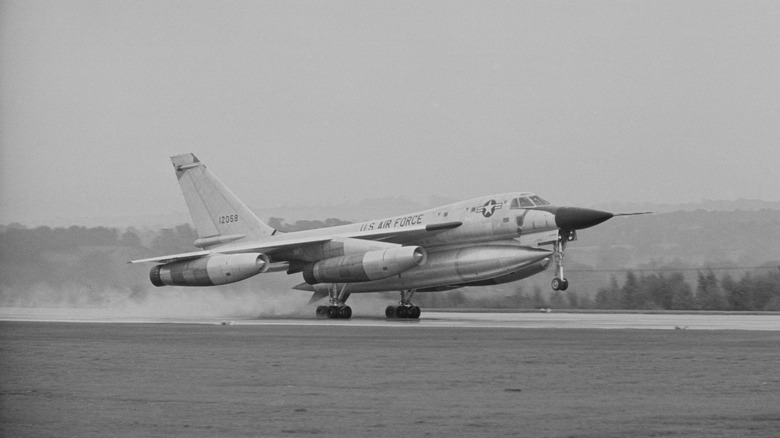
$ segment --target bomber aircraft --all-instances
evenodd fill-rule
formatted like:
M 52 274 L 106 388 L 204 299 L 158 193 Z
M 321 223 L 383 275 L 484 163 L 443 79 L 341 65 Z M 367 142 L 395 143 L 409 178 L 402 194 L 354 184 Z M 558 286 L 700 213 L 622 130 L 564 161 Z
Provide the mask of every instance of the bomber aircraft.
M 195 155 L 189 153 L 170 157 L 199 238 L 193 244 L 199 251 L 135 260 L 130 263 L 156 263 L 149 273 L 154 286 L 214 286 L 237 282 L 262 273 L 285 271 L 289 274 L 301 273 L 304 281 L 293 289 L 313 292 L 312 302 L 328 298 L 328 305 L 317 306 L 317 317 L 350 318 L 353 310 L 345 303 L 352 293 L 400 291 L 400 303 L 386 307 L 386 318 L 419 318 L 422 310 L 411 302 L 415 292 L 437 292 L 468 286 L 486 286 L 516 281 L 542 272 L 554 261 L 555 275 L 551 285 L 554 290 L 566 290 L 569 284 L 564 275 L 564 256 L 567 243 L 576 240 L 578 230 L 594 226 L 612 218 L 616 214 L 592 209 L 555 206 L 533 193 L 515 192 L 486 196 L 414 213 L 347 225 L 284 234 L 264 223 L 221 182 Z

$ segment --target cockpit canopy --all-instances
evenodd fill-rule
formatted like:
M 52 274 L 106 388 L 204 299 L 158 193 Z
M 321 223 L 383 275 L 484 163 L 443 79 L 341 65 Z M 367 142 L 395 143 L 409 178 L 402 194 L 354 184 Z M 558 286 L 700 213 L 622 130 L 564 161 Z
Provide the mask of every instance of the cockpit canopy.
M 516 198 L 512 199 L 510 206 L 510 208 L 514 209 L 521 208 L 533 208 L 539 206 L 545 206 L 551 204 L 540 197 L 535 195 L 529 195 Z

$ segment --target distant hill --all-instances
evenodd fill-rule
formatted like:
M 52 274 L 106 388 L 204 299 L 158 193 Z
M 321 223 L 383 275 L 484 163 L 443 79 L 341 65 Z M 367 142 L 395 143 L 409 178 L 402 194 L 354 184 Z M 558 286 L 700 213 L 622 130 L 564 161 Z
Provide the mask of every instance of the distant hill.
M 568 265 L 601 270 L 658 267 L 743 266 L 750 267 L 780 261 L 780 203 L 740 200 L 731 202 L 705 201 L 701 203 L 676 206 L 667 205 L 619 204 L 597 207 L 610 211 L 634 211 L 653 210 L 655 214 L 640 216 L 616 217 L 603 224 L 580 232 L 578 241 L 571 244 L 567 256 Z M 318 221 L 325 223 L 353 222 L 423 209 L 452 202 L 452 199 L 430 198 L 426 203 L 405 198 L 379 198 L 350 204 L 299 206 L 269 208 L 258 215 L 263 219 L 292 224 L 298 221 Z M 82 223 L 78 221 L 59 223 L 24 225 L 57 227 L 92 226 L 123 228 L 132 227 L 143 230 L 157 230 L 191 223 L 187 212 L 171 212 L 164 215 L 112 218 L 94 218 L 97 224 Z M 697 208 L 709 206 L 712 210 Z M 84 217 L 83 222 L 92 222 Z M 0 226 L 1 231 L 9 226 Z
M 712 211 L 696 210 L 638 216 L 617 217 L 599 226 L 579 232 L 580 239 L 572 247 L 578 261 L 597 268 L 620 267 L 636 268 L 646 266 L 675 265 L 681 267 L 716 266 L 753 266 L 767 262 L 780 260 L 780 210 L 736 211 Z
M 779 272 L 780 262 L 780 208 L 753 211 L 680 211 L 641 216 L 616 217 L 596 227 L 580 231 L 578 239 L 567 247 L 565 272 L 571 286 L 565 294 L 550 291 L 553 269 L 519 282 L 477 289 L 467 288 L 441 294 L 419 294 L 419 304 L 431 307 L 475 306 L 532 308 L 541 306 L 590 308 L 597 304 L 617 309 L 625 304 L 622 296 L 635 289 L 645 294 L 643 300 L 627 308 L 657 308 L 663 290 L 682 287 L 680 294 L 697 306 L 690 291 L 698 289 L 703 273 L 716 272 L 714 309 L 755 310 L 780 310 Z M 88 228 L 76 226 L 27 228 L 16 225 L 0 226 L 0 307 L 70 307 L 115 306 L 122 310 L 143 303 L 150 305 L 139 311 L 144 314 L 161 306 L 153 297 L 168 297 L 171 301 L 165 306 L 180 307 L 183 300 L 191 303 L 193 295 L 200 297 L 203 308 L 211 308 L 213 296 L 224 300 L 231 306 L 242 308 L 248 300 L 256 304 L 250 311 L 266 309 L 269 302 L 287 303 L 288 298 L 294 300 L 296 310 L 306 302 L 306 295 L 289 289 L 301 280 L 298 275 L 268 274 L 232 285 L 206 290 L 199 288 L 154 288 L 148 281 L 148 266 L 126 264 L 127 260 L 191 251 L 197 235 L 189 224 L 159 229 L 143 226 L 122 229 L 102 227 Z M 340 224 L 340 219 L 295 220 L 279 215 L 271 221 L 280 229 L 292 230 Z M 392 208 L 397 200 L 388 200 L 376 208 Z M 388 294 L 383 300 L 397 300 L 396 294 Z M 631 283 L 632 278 L 637 287 L 619 286 Z M 743 299 L 746 293 L 755 298 Z
M 565 275 L 571 282 L 570 291 L 591 296 L 614 279 L 622 284 L 630 271 L 647 275 L 668 275 L 679 271 L 690 285 L 696 285 L 698 274 L 713 269 L 719 279 L 727 274 L 736 278 L 746 275 L 758 275 L 776 271 L 780 265 L 780 210 L 738 211 L 709 211 L 697 210 L 655 214 L 642 216 L 616 217 L 596 227 L 579 231 L 577 241 L 569 244 L 566 254 Z M 548 291 L 552 275 L 552 267 L 546 272 L 522 281 L 525 290 L 537 288 Z
M 664 213 L 680 211 L 696 211 L 700 210 L 709 211 L 744 211 L 773 210 L 780 210 L 780 202 L 772 202 L 759 200 L 739 199 L 734 201 L 712 200 L 704 200 L 699 202 L 679 204 L 647 203 L 635 202 L 637 203 L 618 203 L 618 202 L 595 205 L 591 207 L 594 208 L 618 213 L 621 212 L 633 212 L 650 211 L 660 213 Z

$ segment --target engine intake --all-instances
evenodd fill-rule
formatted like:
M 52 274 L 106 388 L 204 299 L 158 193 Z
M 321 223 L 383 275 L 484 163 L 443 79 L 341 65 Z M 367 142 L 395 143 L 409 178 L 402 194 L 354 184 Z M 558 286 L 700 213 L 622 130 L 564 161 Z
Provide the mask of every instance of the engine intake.
M 424 248 L 417 246 L 405 246 L 381 250 L 370 251 L 360 254 L 353 254 L 325 259 L 304 268 L 303 273 L 304 280 L 309 284 L 326 283 L 343 283 L 371 281 L 390 277 L 401 273 L 424 263 L 428 257 Z
M 175 262 L 156 266 L 150 270 L 150 279 L 153 285 L 159 287 L 167 285 L 172 286 L 209 286 L 233 283 L 267 271 L 270 266 L 270 258 L 264 253 L 248 253 L 247 254 L 217 255 L 190 260 Z

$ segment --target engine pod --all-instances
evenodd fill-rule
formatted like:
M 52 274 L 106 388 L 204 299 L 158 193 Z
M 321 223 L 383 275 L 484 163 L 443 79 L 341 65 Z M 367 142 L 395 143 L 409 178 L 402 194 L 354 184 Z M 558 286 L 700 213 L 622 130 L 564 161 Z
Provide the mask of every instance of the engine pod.
M 382 279 L 396 275 L 422 264 L 427 260 L 427 254 L 423 248 L 418 246 L 405 246 L 388 249 L 371 251 L 361 254 L 354 254 L 338 257 L 329 258 L 307 266 L 303 271 L 304 280 L 309 284 L 326 283 L 339 283 L 362 282 Z
M 160 287 L 165 285 L 176 286 L 211 286 L 231 283 L 243 280 L 268 270 L 270 266 L 268 255 L 260 253 L 226 255 L 222 254 L 190 260 L 175 262 L 157 266 L 150 270 L 150 279 L 153 285 Z

